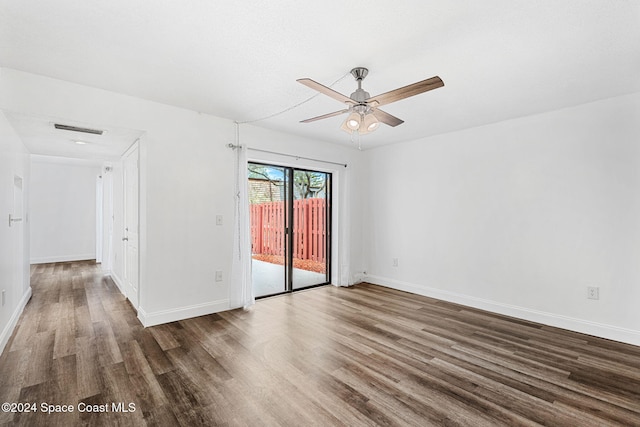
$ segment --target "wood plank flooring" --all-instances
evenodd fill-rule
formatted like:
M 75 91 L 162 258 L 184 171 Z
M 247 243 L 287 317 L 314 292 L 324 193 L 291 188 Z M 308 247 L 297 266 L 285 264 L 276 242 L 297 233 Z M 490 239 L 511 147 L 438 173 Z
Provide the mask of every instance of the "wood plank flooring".
M 252 309 L 231 311 L 143 329 L 133 310 L 109 278 L 105 278 L 91 261 L 37 265 L 32 270 L 33 294 L 0 360 L 0 402 L 37 403 L 38 413 L 0 412 L 0 423 L 7 425 L 44 426 L 102 425 L 215 426 L 335 426 L 520 426 L 640 426 L 640 348 L 475 310 L 461 306 L 367 284 L 346 288 L 325 287 L 259 301 Z M 44 414 L 41 410 L 42 403 L 73 406 L 74 412 Z M 78 412 L 78 408 L 105 409 L 109 412 Z M 130 412 L 115 412 L 111 404 L 121 405 Z

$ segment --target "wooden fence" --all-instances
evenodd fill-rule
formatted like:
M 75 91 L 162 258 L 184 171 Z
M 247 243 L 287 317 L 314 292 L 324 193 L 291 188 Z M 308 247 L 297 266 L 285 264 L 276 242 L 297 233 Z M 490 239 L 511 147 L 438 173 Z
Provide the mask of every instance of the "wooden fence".
M 319 262 L 325 262 L 326 254 L 326 206 L 325 199 L 317 198 L 295 200 L 293 204 L 293 219 L 294 258 L 307 259 Z M 252 246 L 252 254 L 284 255 L 285 219 L 285 207 L 284 202 L 269 202 L 250 205 L 250 215 Z

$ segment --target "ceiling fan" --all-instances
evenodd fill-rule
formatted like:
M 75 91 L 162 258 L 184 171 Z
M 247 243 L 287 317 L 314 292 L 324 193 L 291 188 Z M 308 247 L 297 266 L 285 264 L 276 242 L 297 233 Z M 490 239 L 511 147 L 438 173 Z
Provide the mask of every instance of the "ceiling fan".
M 350 71 L 358 83 L 358 88 L 348 97 L 309 78 L 298 79 L 297 81 L 306 86 L 346 104 L 348 108 L 304 120 L 300 123 L 307 123 L 348 113 L 349 115 L 340 128 L 349 133 L 357 132 L 362 135 L 376 130 L 381 122 L 393 127 L 403 124 L 404 121 L 379 109 L 379 107 L 431 90 L 444 86 L 444 82 L 437 76 L 396 89 L 373 97 L 369 93 L 362 89 L 362 82 L 368 73 L 368 69 L 363 67 L 356 67 Z

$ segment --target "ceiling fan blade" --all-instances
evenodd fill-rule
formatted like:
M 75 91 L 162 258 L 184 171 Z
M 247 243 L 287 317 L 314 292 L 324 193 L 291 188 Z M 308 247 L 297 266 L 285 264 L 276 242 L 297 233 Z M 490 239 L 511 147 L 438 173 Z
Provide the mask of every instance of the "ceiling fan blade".
M 342 110 L 311 118 L 304 120 L 301 121 L 301 123 L 307 123 L 327 118 L 332 117 L 343 114 L 349 111 L 349 109 L 346 109 Z
M 404 121 L 379 109 L 375 108 L 377 109 L 373 109 L 373 113 L 376 118 L 381 122 L 393 127 L 397 126 L 405 122 Z
M 341 102 L 351 104 L 357 104 L 352 99 L 338 92 L 311 79 L 307 78 L 302 78 L 297 80 L 300 83 L 319 92 L 331 97 Z
M 444 86 L 444 82 L 437 76 L 412 84 L 369 98 L 365 101 L 372 106 L 381 106 L 413 96 L 418 94 Z

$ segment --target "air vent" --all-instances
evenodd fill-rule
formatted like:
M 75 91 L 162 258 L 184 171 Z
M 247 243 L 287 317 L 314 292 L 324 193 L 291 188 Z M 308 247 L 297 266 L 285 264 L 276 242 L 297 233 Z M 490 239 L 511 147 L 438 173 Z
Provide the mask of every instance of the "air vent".
M 104 131 L 95 129 L 85 128 L 74 126 L 55 123 L 54 126 L 57 129 L 78 132 L 87 133 L 91 134 L 102 135 Z

